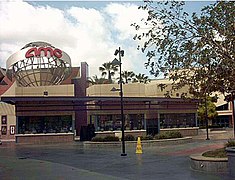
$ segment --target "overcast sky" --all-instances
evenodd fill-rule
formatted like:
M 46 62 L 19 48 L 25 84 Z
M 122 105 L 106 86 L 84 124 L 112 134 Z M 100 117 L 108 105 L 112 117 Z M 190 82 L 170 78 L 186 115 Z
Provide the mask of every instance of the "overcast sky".
M 72 58 L 72 66 L 80 66 L 80 63 L 86 61 L 89 65 L 90 76 L 95 75 L 100 75 L 98 68 L 105 62 L 111 61 L 115 58 L 113 54 L 116 48 L 120 47 L 125 50 L 125 55 L 123 59 L 123 70 L 132 70 L 137 73 L 144 73 L 149 76 L 148 70 L 144 69 L 144 63 L 146 59 L 140 51 L 137 51 L 137 43 L 132 39 L 135 33 L 135 29 L 129 25 L 134 22 L 140 23 L 142 18 L 147 18 L 147 13 L 138 9 L 138 5 L 142 4 L 141 0 L 137 2 L 131 1 L 130 2 L 106 1 L 102 2 L 98 1 L 82 1 L 60 2 L 50 1 L 52 2 L 40 1 L 31 2 L 15 1 L 13 2 L 5 1 L 0 3 L 0 67 L 6 67 L 6 61 L 10 55 L 20 50 L 26 43 L 37 41 L 45 41 L 66 52 Z M 189 11 L 196 11 L 210 2 L 187 2 L 187 7 Z

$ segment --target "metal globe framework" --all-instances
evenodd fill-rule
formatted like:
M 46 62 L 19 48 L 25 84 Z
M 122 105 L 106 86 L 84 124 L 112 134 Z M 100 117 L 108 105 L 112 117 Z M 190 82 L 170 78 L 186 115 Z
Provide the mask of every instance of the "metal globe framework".
M 24 87 L 41 86 L 57 85 L 67 78 L 71 73 L 71 60 L 69 56 L 64 52 L 56 48 L 50 44 L 45 42 L 31 42 L 33 43 L 26 44 L 20 51 L 15 53 L 7 59 L 7 68 L 12 74 L 15 78 L 17 82 L 18 86 Z

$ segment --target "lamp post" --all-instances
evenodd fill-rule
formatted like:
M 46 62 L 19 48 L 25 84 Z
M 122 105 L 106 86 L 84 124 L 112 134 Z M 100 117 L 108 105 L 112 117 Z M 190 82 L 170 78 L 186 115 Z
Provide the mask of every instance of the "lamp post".
M 125 56 L 124 55 L 124 50 L 121 50 L 120 46 L 118 49 L 117 48 L 114 54 L 115 56 L 119 55 L 119 59 L 117 61 L 116 57 L 112 62 L 112 64 L 117 65 L 119 65 L 120 76 L 120 80 L 119 85 L 120 85 L 120 89 L 111 88 L 113 89 L 110 91 L 120 91 L 120 96 L 121 112 L 121 119 L 122 127 L 121 125 L 122 137 L 121 139 L 122 143 L 122 152 L 121 156 L 126 156 L 127 154 L 125 152 L 125 141 L 124 137 L 125 139 L 124 132 L 124 118 L 123 101 L 123 86 L 122 75 L 121 64 L 122 66 L 121 57 Z
M 233 130 L 233 135 L 235 139 L 235 90 L 232 90 L 230 93 L 232 94 L 225 96 L 225 101 L 230 102 L 231 100 L 232 112 L 232 116 Z
M 208 130 L 208 115 L 207 102 L 207 96 L 205 92 L 205 111 L 206 125 L 206 136 L 207 134 L 206 140 L 210 140 Z
M 231 94 L 232 106 L 232 110 L 233 124 L 233 130 L 234 132 L 233 133 L 235 139 L 235 101 L 234 103 L 235 99 L 235 92 L 234 90 Z

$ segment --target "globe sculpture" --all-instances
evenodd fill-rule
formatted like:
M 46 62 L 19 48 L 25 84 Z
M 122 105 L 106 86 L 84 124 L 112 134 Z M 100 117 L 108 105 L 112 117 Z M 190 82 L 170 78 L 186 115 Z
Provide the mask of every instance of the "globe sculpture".
M 58 85 L 64 80 L 71 74 L 71 60 L 69 56 L 64 52 L 48 43 L 44 42 L 31 42 L 33 43 L 26 44 L 20 51 L 15 53 L 8 58 L 7 63 L 7 70 L 11 72 L 13 76 L 16 80 L 18 86 L 24 87 L 41 86 Z

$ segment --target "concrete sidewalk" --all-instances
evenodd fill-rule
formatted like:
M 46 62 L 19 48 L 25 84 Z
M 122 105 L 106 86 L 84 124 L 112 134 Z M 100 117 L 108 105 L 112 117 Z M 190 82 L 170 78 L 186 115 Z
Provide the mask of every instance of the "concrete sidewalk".
M 14 180 L 22 179 L 26 180 L 29 179 L 40 180 L 45 179 L 43 180 L 52 179 L 73 179 L 96 180 L 108 180 L 121 179 L 123 178 L 119 178 L 108 175 L 98 173 L 87 170 L 85 170 L 62 164 L 45 161 L 26 158 L 6 157 L 0 157 L 1 161 L 0 172 L 1 177 L 0 179 L 5 180 L 9 179 Z
M 212 140 L 208 141 L 202 140 L 198 140 L 194 142 L 185 144 L 143 148 L 143 154 L 135 155 L 135 148 L 127 148 L 127 157 L 121 157 L 121 148 L 111 148 L 113 149 L 102 148 L 94 149 L 84 148 L 82 144 L 77 142 L 63 144 L 43 145 L 20 145 L 0 147 L 0 175 L 1 179 L 83 179 L 125 179 L 136 180 L 141 179 L 152 180 L 186 180 L 184 179 L 191 180 L 212 180 L 221 179 L 230 180 L 231 178 L 225 174 L 207 174 L 194 171 L 190 169 L 189 160 L 189 155 L 211 149 L 217 147 L 222 146 L 225 141 L 223 140 Z
M 226 129 L 217 131 L 213 130 L 215 131 L 211 131 L 210 128 L 208 132 L 209 138 L 209 139 L 214 140 L 224 139 L 225 140 L 234 139 L 234 132 L 232 128 L 228 128 L 230 129 Z M 207 136 L 206 131 L 206 129 L 199 129 L 199 134 L 197 136 L 193 136 L 193 139 L 203 139 L 205 140 Z
M 233 180 L 226 174 L 215 174 L 196 172 L 190 169 L 189 159 L 189 155 L 198 153 L 222 147 L 227 142 L 227 138 L 231 135 L 230 132 L 214 132 L 210 134 L 211 140 L 205 140 L 205 134 L 203 133 L 194 138 L 192 142 L 183 144 L 146 147 L 143 148 L 143 154 L 135 155 L 135 147 L 127 147 L 127 156 L 125 157 L 120 156 L 122 150 L 118 147 L 108 148 L 107 147 L 91 148 L 84 147 L 82 142 L 78 142 L 54 144 L 35 145 L 17 144 L 13 142 L 5 142 L 0 147 L 0 179 L 6 180 L 17 179 L 23 180 L 32 179 L 45 179 L 43 180 L 52 179 L 80 179 L 78 180 L 95 179 L 121 179 L 140 180 L 144 179 L 149 180 L 208 180 L 221 180 Z

